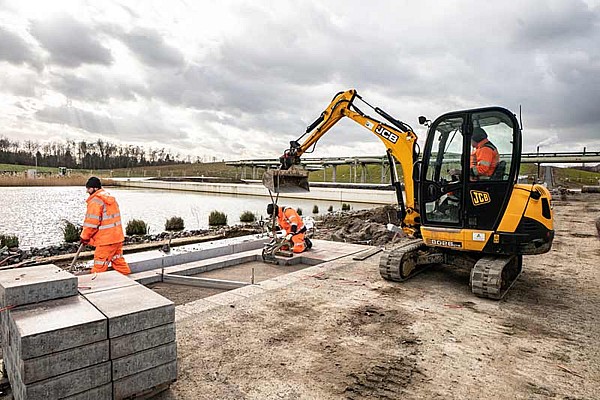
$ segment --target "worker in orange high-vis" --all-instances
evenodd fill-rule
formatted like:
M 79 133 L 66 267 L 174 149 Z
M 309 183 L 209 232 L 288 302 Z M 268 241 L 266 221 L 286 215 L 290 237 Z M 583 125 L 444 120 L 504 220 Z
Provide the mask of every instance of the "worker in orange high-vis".
M 312 242 L 307 238 L 305 238 L 305 233 L 307 230 L 302 219 L 295 209 L 288 207 L 280 207 L 273 203 L 267 205 L 267 213 L 274 218 L 277 218 L 277 222 L 280 228 L 285 231 L 286 239 L 291 241 L 293 244 L 292 252 L 296 253 L 300 253 L 312 247 Z
M 95 246 L 94 259 L 94 264 L 92 269 L 92 273 L 99 272 L 105 272 L 111 265 L 114 270 L 126 275 L 131 273 L 130 269 L 123 256 L 123 246 L 124 236 L 122 227 L 119 207 L 115 198 L 102 188 L 100 179 L 96 177 L 90 177 L 86 184 L 86 189 L 89 196 L 87 200 L 87 209 L 82 231 L 81 236 L 81 242 L 82 244 Z
M 470 171 L 471 180 L 485 180 L 490 178 L 494 172 L 499 161 L 499 154 L 497 148 L 487 139 L 487 134 L 483 128 L 475 127 L 471 139 L 471 144 L 474 149 L 471 154 Z

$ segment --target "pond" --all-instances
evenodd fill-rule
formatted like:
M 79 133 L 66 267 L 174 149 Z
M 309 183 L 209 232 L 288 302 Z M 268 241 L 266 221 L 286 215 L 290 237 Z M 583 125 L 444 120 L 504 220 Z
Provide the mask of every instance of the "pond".
M 214 210 L 225 213 L 228 217 L 228 225 L 240 224 L 239 217 L 245 211 L 251 211 L 259 218 L 266 218 L 266 205 L 271 201 L 266 197 L 226 195 L 203 193 L 148 189 L 108 188 L 109 192 L 115 196 L 120 206 L 123 225 L 133 219 L 141 219 L 149 225 L 151 235 L 162 232 L 167 219 L 174 216 L 183 218 L 186 230 L 208 229 L 208 215 Z M 18 235 L 20 248 L 39 247 L 63 243 L 63 228 L 65 219 L 77 225 L 82 224 L 85 213 L 87 194 L 84 187 L 0 187 L 0 196 L 2 203 L 0 210 L 0 234 Z M 320 213 L 325 213 L 331 205 L 336 211 L 341 209 L 341 202 L 292 199 L 287 199 L 279 204 L 303 209 L 303 216 L 312 215 L 313 206 L 317 205 Z M 361 203 L 349 203 L 353 210 L 373 208 L 378 205 Z

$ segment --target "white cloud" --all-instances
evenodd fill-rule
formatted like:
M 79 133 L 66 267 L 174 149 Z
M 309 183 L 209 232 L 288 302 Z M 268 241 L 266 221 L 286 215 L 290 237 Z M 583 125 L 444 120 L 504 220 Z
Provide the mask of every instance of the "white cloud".
M 213 155 L 219 159 L 277 157 L 291 139 L 298 138 L 338 91 L 355 88 L 370 102 L 423 132 L 416 122 L 419 114 L 432 118 L 451 110 L 491 105 L 502 105 L 516 112 L 522 105 L 525 124 L 524 150 L 531 151 L 548 136 L 557 138 L 549 145 L 555 150 L 568 150 L 575 146 L 598 147 L 600 90 L 600 8 L 597 1 L 512 1 L 496 4 L 473 1 L 435 2 L 335 0 L 325 2 L 284 0 L 268 4 L 238 0 L 210 1 L 147 1 L 137 4 L 126 2 L 60 1 L 46 2 L 14 0 L 0 4 L 0 99 L 0 121 L 12 139 L 51 137 L 90 138 L 101 137 L 125 143 L 156 143 L 184 154 Z M 347 120 L 320 141 L 316 153 L 334 156 L 385 153 L 376 137 Z

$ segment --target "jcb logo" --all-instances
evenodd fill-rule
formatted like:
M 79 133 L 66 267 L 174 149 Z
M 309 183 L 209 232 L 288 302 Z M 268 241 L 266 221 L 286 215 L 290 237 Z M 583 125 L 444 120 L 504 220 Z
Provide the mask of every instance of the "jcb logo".
M 381 124 L 376 127 L 375 132 L 377 134 L 383 137 L 388 140 L 392 143 L 396 143 L 398 141 L 399 137 L 395 134 L 386 129 L 385 129 Z
M 480 191 L 471 190 L 470 192 L 473 205 L 477 206 L 485 204 L 492 202 L 491 201 L 489 193 Z

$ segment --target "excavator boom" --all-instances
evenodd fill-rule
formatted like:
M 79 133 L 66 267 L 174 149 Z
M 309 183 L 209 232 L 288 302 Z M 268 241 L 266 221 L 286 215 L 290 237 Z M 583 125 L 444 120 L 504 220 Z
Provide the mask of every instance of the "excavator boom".
M 268 170 L 263 177 L 263 185 L 275 193 L 287 193 L 308 190 L 308 173 L 299 167 L 301 163 L 300 157 L 314 147 L 319 140 L 338 122 L 345 117 L 349 118 L 374 134 L 383 142 L 386 147 L 389 161 L 392 183 L 396 190 L 397 198 L 400 208 L 399 216 L 405 233 L 412 235 L 418 234 L 419 216 L 415 206 L 415 189 L 413 179 L 413 165 L 419 155 L 415 151 L 417 136 L 408 125 L 394 118 L 378 107 L 373 107 L 365 101 L 353 89 L 336 94 L 329 105 L 314 122 L 307 127 L 306 131 L 298 140 L 290 142 L 290 148 L 286 150 L 280 160 L 280 168 Z M 357 99 L 372 109 L 388 122 L 383 122 L 365 114 L 354 104 Z M 398 179 L 396 172 L 396 162 L 400 163 L 404 180 L 405 197 L 402 194 L 402 186 Z

